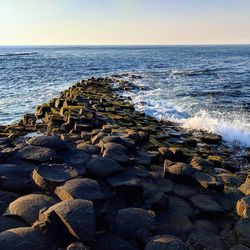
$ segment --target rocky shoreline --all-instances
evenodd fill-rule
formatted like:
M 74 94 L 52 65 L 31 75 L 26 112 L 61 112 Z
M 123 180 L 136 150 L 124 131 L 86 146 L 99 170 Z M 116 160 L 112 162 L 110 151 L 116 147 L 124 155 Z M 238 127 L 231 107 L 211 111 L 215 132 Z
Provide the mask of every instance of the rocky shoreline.
M 176 124 L 165 121 L 159 121 L 136 111 L 128 99 L 119 95 L 120 91 L 132 90 L 136 91 L 136 87 L 128 81 L 122 80 L 118 75 L 108 78 L 93 78 L 81 81 L 61 93 L 60 97 L 37 107 L 35 114 L 26 114 L 19 123 L 0 127 L 0 177 L 0 249 L 35 249 L 39 250 L 58 249 L 126 250 L 139 249 L 153 250 L 164 249 L 250 249 L 250 175 L 248 165 L 248 157 L 242 157 L 235 148 L 228 147 L 222 143 L 222 138 L 218 135 L 195 131 L 190 132 L 184 130 Z

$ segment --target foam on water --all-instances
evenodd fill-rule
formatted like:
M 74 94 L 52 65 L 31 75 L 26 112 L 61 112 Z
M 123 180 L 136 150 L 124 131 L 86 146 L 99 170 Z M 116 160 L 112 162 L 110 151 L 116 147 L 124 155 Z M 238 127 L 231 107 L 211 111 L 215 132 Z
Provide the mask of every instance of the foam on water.
M 213 117 L 206 111 L 201 111 L 193 117 L 187 119 L 183 119 L 179 120 L 179 121 L 185 129 L 198 130 L 202 130 L 218 134 L 222 136 L 224 140 L 232 144 L 232 145 L 239 144 L 243 146 L 250 147 L 250 132 L 247 124 L 245 124 L 245 121 L 238 118 L 230 120 L 228 120 L 221 118 Z

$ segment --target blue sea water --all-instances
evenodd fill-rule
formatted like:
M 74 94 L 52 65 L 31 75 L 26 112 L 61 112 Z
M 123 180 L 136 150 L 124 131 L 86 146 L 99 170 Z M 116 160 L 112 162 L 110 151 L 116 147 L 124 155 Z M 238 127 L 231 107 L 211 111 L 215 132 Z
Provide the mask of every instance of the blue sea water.
M 227 46 L 69 46 L 31 47 L 27 46 L 21 47 L 0 47 L 0 124 L 6 124 L 16 121 L 26 112 L 33 112 L 36 105 L 43 103 L 56 96 L 63 90 L 79 79 L 95 76 L 109 76 L 115 73 L 122 74 L 124 79 L 128 79 L 136 85 L 141 86 L 141 90 L 120 93 L 131 98 L 137 109 L 160 119 L 168 119 L 178 122 L 186 129 L 201 129 L 221 134 L 225 140 L 231 143 L 237 142 L 245 146 L 250 146 L 250 45 L 244 45 Z M 133 79 L 133 74 L 141 77 Z

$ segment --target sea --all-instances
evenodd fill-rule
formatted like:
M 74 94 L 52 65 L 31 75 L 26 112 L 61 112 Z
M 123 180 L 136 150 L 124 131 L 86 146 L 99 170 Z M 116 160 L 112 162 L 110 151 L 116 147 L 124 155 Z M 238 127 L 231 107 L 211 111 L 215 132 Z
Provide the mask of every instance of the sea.
M 130 97 L 137 110 L 160 119 L 169 120 L 179 123 L 183 128 L 190 130 L 196 129 L 221 134 L 225 142 L 231 145 L 239 145 L 243 147 L 250 147 L 250 45 L 218 45 L 214 46 L 204 45 L 202 46 L 0 46 L 0 125 L 5 125 L 18 121 L 25 112 L 34 112 L 36 105 L 46 102 L 59 95 L 61 91 L 67 88 L 73 83 L 84 78 L 116 75 L 132 82 L 137 88 L 119 94 Z

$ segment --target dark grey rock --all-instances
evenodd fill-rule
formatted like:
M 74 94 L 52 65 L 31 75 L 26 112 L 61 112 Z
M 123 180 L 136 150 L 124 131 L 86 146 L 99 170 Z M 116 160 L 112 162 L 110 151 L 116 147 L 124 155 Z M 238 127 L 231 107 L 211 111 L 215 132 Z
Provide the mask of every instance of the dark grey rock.
M 5 231 L 1 233 L 0 234 L 0 249 L 7 250 L 7 249 L 24 250 L 46 250 L 50 249 L 51 250 L 55 250 L 56 248 L 51 241 L 38 231 L 32 228 L 28 227 L 18 227 L 20 228 L 16 228 Z
M 100 185 L 97 181 L 86 178 L 76 178 L 78 179 L 73 179 L 68 181 L 62 186 L 58 187 L 55 189 L 55 193 L 61 200 L 74 199 L 82 199 L 94 201 L 107 199 L 111 197 L 112 197 L 112 193 L 110 191 L 106 186 Z
M 58 200 L 47 195 L 37 194 L 30 194 L 21 197 L 10 203 L 8 211 L 10 215 L 16 215 L 20 217 L 25 221 L 30 224 L 34 223 L 38 218 L 39 216 L 39 211 L 44 208 L 48 208 L 58 202 Z
M 146 245 L 145 250 L 175 250 L 173 249 L 180 250 L 188 250 L 188 248 L 183 241 L 176 237 L 172 235 L 160 235 L 156 236 Z
M 53 192 L 55 188 L 63 183 L 68 180 L 77 177 L 79 173 L 76 169 L 66 164 L 42 164 L 34 170 L 33 170 L 32 174 L 32 178 L 35 184 L 41 189 Z
M 54 136 L 39 136 L 31 138 L 26 142 L 30 145 L 36 146 L 47 147 L 51 148 L 55 150 L 58 150 L 67 148 L 67 143 Z
M 17 156 L 21 159 L 34 162 L 47 162 L 57 158 L 57 154 L 56 153 L 53 149 L 45 147 L 35 146 L 33 146 L 29 145 L 31 146 L 26 146 L 18 151 L 17 154 Z
M 0 233 L 7 230 L 14 228 L 23 227 L 28 227 L 28 224 L 24 223 L 26 222 L 21 221 L 16 218 L 11 217 L 7 216 L 0 216 Z
M 99 177 L 106 177 L 113 174 L 118 173 L 116 172 L 120 172 L 125 169 L 124 168 L 120 166 L 120 164 L 112 159 L 105 157 L 97 157 L 88 161 L 86 165 L 87 170 L 92 174 Z
M 143 209 L 139 208 L 126 208 L 119 210 L 116 216 L 115 223 L 115 229 L 118 234 L 122 237 L 130 241 L 132 240 L 132 241 L 138 236 L 145 233 L 146 235 L 150 236 L 152 231 L 156 229 L 156 222 L 154 216 L 152 215 L 147 211 Z

